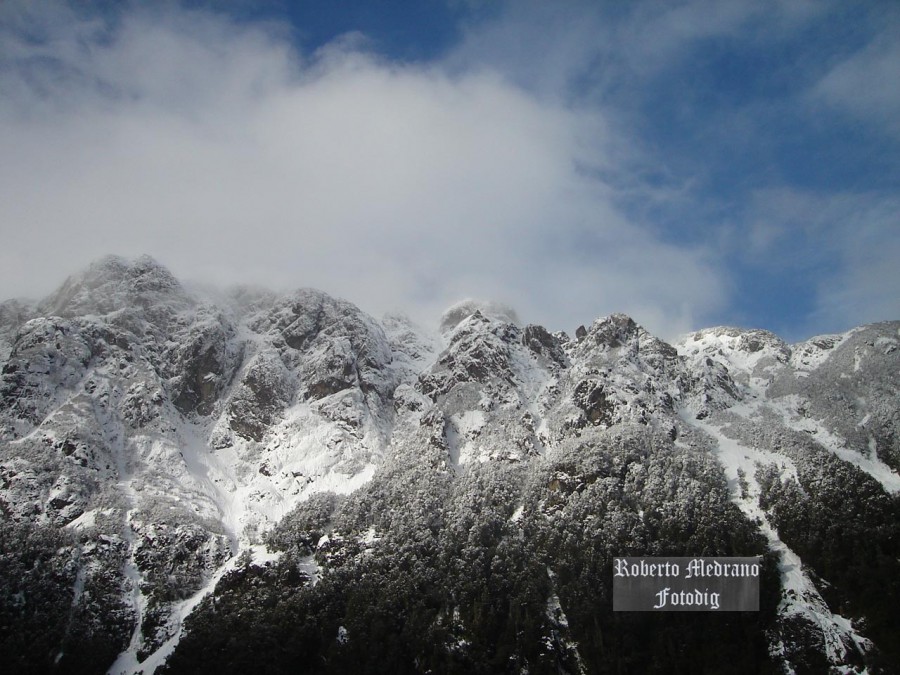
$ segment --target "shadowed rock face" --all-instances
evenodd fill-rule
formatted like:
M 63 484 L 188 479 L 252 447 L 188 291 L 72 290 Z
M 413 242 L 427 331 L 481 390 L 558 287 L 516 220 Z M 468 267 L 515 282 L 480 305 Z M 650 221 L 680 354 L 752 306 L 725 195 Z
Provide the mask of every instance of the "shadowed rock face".
M 174 405 L 184 414 L 196 413 L 206 416 L 213 412 L 213 407 L 233 374 L 238 363 L 239 355 L 229 344 L 234 335 L 234 327 L 223 317 L 210 316 L 197 324 L 185 326 L 178 334 L 181 339 L 170 346 L 166 345 L 166 363 L 161 370 L 169 377 L 168 383 Z
M 555 362 L 561 367 L 565 367 L 569 365 L 569 361 L 562 346 L 561 341 L 541 326 L 535 325 L 527 325 L 523 332 L 522 338 L 523 344 L 534 352 L 539 355 L 545 356 Z
M 53 407 L 57 389 L 72 387 L 83 377 L 91 360 L 93 342 L 77 322 L 52 317 L 33 319 L 20 328 L 15 343 L 0 375 L 0 405 L 25 424 L 19 428 L 29 429 L 43 421 Z M 9 429 L 6 434 L 17 435 L 15 430 Z
M 371 318 L 351 304 L 308 288 L 284 295 L 244 288 L 211 299 L 189 292 L 153 259 L 106 258 L 71 279 L 40 304 L 0 303 L 0 541 L 29 541 L 28 546 L 1 546 L 0 617 L 15 616 L 25 653 L 64 653 L 102 673 L 123 649 L 148 658 L 180 631 L 181 602 L 206 588 L 226 563 L 232 566 L 184 639 L 172 672 L 235 667 L 243 641 L 278 632 L 281 645 L 302 644 L 307 658 L 337 671 L 386 647 L 396 671 L 453 667 L 473 672 L 500 661 L 536 671 L 612 670 L 611 643 L 627 663 L 661 667 L 628 646 L 658 639 L 648 630 L 638 639 L 609 618 L 609 556 L 679 551 L 687 555 L 765 552 L 767 541 L 796 555 L 805 587 L 782 596 L 775 564 L 768 608 L 733 633 L 724 621 L 707 630 L 752 637 L 741 653 L 759 668 L 845 667 L 878 662 L 854 629 L 886 651 L 897 628 L 890 584 L 854 589 L 851 573 L 877 558 L 877 574 L 900 575 L 896 472 L 900 467 L 900 322 L 882 323 L 789 346 L 768 331 L 706 328 L 670 346 L 621 313 L 598 319 L 571 339 L 537 325 L 519 326 L 512 311 L 497 304 L 464 302 L 445 312 L 440 330 L 430 335 L 402 317 Z M 422 636 L 378 624 L 388 616 L 417 624 Z M 672 640 L 702 652 L 698 638 L 675 627 Z M 289 667 L 268 652 L 253 657 L 275 672 Z M 866 620 L 849 629 L 835 614 Z M 281 552 L 264 563 L 266 541 Z
M 574 392 L 574 399 L 577 406 L 584 412 L 586 419 L 590 424 L 597 425 L 603 424 L 607 426 L 613 423 L 613 409 L 604 393 L 602 385 L 585 380 L 577 385 Z
M 228 405 L 229 424 L 231 429 L 241 437 L 259 442 L 289 402 L 292 390 L 289 380 L 289 375 L 283 363 L 274 353 L 261 353 L 246 368 L 240 382 Z

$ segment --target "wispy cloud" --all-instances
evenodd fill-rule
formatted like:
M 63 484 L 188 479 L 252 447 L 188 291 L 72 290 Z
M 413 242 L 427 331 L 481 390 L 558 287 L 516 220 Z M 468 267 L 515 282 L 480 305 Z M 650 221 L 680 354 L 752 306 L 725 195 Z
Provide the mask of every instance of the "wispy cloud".
M 850 56 L 834 65 L 813 90 L 815 94 L 829 104 L 873 125 L 887 130 L 900 138 L 900 76 L 900 9 L 890 14 L 876 37 Z

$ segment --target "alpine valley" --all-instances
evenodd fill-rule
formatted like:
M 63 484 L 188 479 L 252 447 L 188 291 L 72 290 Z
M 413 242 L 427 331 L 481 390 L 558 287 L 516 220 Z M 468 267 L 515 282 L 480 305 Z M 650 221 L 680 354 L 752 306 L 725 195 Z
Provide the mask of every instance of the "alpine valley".
M 899 672 L 900 636 L 900 320 L 875 324 L 790 345 L 767 331 L 711 327 L 667 345 L 621 313 L 599 319 L 573 336 L 518 322 L 510 310 L 489 303 L 463 302 L 449 309 L 432 333 L 395 314 L 375 320 L 350 303 L 311 289 L 280 295 L 259 289 L 189 290 L 154 260 L 105 257 L 40 302 L 7 301 L 0 305 L 0 664 L 5 673 L 808 673 Z M 612 612 L 613 558 L 624 556 L 762 556 L 759 612 Z

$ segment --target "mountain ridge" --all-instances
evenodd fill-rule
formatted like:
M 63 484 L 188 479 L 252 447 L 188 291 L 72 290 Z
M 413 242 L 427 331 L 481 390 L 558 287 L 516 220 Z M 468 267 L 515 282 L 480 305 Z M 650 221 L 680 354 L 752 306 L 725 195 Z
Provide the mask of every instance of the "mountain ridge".
M 66 281 L 59 290 L 32 306 L 6 301 L 0 309 L 0 423 L 0 508 L 5 526 L 69 540 L 69 554 L 48 554 L 66 583 L 33 582 L 82 618 L 57 627 L 54 667 L 116 663 L 111 672 L 142 672 L 172 656 L 169 669 L 187 669 L 201 631 L 186 616 L 206 617 L 221 584 L 240 589 L 242 577 L 300 569 L 290 602 L 309 602 L 317 580 L 369 565 L 403 533 L 437 541 L 470 536 L 448 524 L 449 512 L 473 522 L 490 515 L 492 546 L 512 546 L 507 537 L 532 536 L 543 547 L 554 539 L 541 524 L 563 516 L 568 528 L 596 517 L 613 502 L 623 524 L 602 535 L 626 550 L 660 555 L 674 550 L 727 552 L 736 544 L 693 541 L 690 528 L 717 539 L 693 491 L 690 475 L 678 473 L 670 492 L 653 486 L 678 457 L 718 494 L 716 505 L 758 551 L 779 553 L 780 591 L 757 631 L 766 647 L 754 656 L 774 667 L 822 663 L 833 669 L 874 668 L 894 658 L 883 638 L 898 622 L 868 586 L 855 589 L 851 572 L 862 563 L 851 553 L 835 554 L 803 532 L 804 518 L 844 518 L 828 484 L 836 474 L 859 495 L 861 514 L 850 514 L 840 540 L 857 543 L 850 524 L 869 537 L 882 567 L 898 544 L 888 516 L 900 512 L 900 393 L 897 386 L 900 322 L 885 322 L 789 345 L 770 332 L 720 327 L 695 331 L 670 346 L 621 313 L 599 318 L 575 338 L 534 325 L 519 326 L 507 308 L 464 301 L 447 310 L 439 331 L 428 333 L 398 314 L 376 321 L 350 303 L 309 288 L 283 294 L 238 288 L 213 299 L 192 293 L 153 259 L 107 257 Z M 603 652 L 584 623 L 570 584 L 551 575 L 553 613 L 529 618 L 552 638 L 544 652 L 513 638 L 515 662 L 538 670 L 552 656 L 566 673 L 600 666 Z M 472 649 L 445 647 L 454 658 L 484 659 L 487 647 L 471 634 L 480 620 L 475 615 L 450 622 Z M 461 485 L 503 485 L 498 503 L 487 509 Z M 316 645 L 337 666 L 356 646 L 350 641 Z M 448 631 L 443 599 L 429 616 L 433 630 Z M 426 548 L 412 556 L 437 568 L 449 563 Z M 423 486 L 385 513 L 404 483 Z M 402 511 L 423 529 L 414 533 L 397 517 Z M 8 599 L 5 617 L 26 611 Z M 604 499 L 583 500 L 609 482 Z M 98 645 L 92 655 L 79 648 L 78 641 Z M 34 640 L 25 629 L 8 640 Z

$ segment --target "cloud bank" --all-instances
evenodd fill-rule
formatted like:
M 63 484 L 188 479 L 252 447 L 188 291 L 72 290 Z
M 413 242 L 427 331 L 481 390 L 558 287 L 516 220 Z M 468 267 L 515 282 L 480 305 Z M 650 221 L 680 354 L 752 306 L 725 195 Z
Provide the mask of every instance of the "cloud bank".
M 0 165 L 0 296 L 47 294 L 65 276 L 103 254 L 152 254 L 180 277 L 219 284 L 250 283 L 284 289 L 310 285 L 351 300 L 375 315 L 399 308 L 432 325 L 445 307 L 464 297 L 493 299 L 514 306 L 523 320 L 567 330 L 603 314 L 622 310 L 666 337 L 729 315 L 740 285 L 728 258 L 766 259 L 765 247 L 797 238 L 792 221 L 759 206 L 766 201 L 750 198 L 722 220 L 728 200 L 700 209 L 701 201 L 718 199 L 692 188 L 693 177 L 676 167 L 628 119 L 641 107 L 637 93 L 703 39 L 732 37 L 760 18 L 743 3 L 717 3 L 715 12 L 696 1 L 666 12 L 646 3 L 615 24 L 588 4 L 573 3 L 565 13 L 525 2 L 465 31 L 461 44 L 434 62 L 397 62 L 373 51 L 365 35 L 344 34 L 310 54 L 297 47 L 286 24 L 239 22 L 223 14 L 166 5 L 133 5 L 113 16 L 74 11 L 64 4 L 11 3 L 0 13 L 0 155 L 11 160 Z M 869 234 L 849 241 L 832 219 L 821 224 L 830 243 L 821 254 L 840 263 L 836 276 L 813 280 L 819 294 L 807 324 L 815 326 L 900 315 L 897 300 L 866 301 L 873 289 L 884 289 L 896 220 L 880 203 L 858 227 Z M 853 93 L 854 70 L 894 52 L 881 46 L 856 53 L 810 84 L 807 100 L 834 107 Z M 800 18 L 784 11 L 777 15 L 780 25 Z M 884 95 L 881 107 L 889 113 L 894 99 Z

